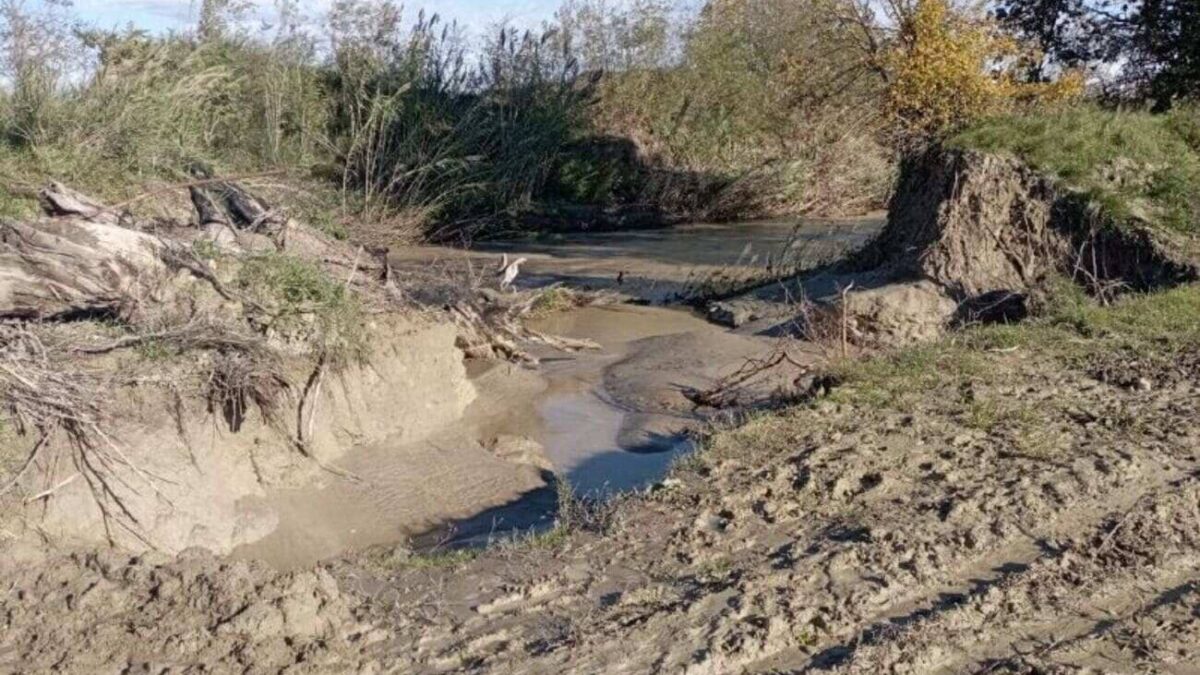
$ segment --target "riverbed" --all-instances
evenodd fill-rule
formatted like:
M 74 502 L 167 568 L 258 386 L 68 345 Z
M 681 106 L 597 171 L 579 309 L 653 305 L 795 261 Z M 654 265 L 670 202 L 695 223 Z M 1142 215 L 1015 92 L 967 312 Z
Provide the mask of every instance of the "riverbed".
M 883 226 L 883 214 L 848 219 L 777 220 L 719 224 L 693 224 L 661 229 L 620 232 L 583 232 L 537 236 L 522 240 L 484 241 L 474 243 L 469 249 L 425 246 L 410 247 L 394 251 L 391 258 L 400 266 L 447 262 L 476 265 L 485 276 L 501 255 L 527 258 L 516 285 L 528 288 L 558 283 L 581 289 L 617 291 L 641 301 L 664 304 L 693 299 L 710 282 L 722 279 L 729 285 L 781 275 L 834 260 L 863 244 Z
M 246 506 L 278 513 L 279 523 L 272 535 L 235 551 L 237 557 L 262 559 L 281 569 L 302 567 L 350 550 L 409 540 L 417 549 L 482 543 L 553 523 L 557 481 L 567 481 L 576 494 L 595 498 L 644 489 L 660 480 L 679 457 L 691 449 L 691 436 L 703 428 L 707 415 L 695 407 L 687 392 L 703 391 L 754 358 L 761 358 L 777 347 L 778 338 L 722 328 L 685 306 L 668 304 L 700 276 L 716 274 L 765 274 L 771 266 L 857 245 L 879 224 L 871 220 L 796 224 L 781 222 L 721 226 L 697 225 L 650 232 L 579 234 L 544 240 L 484 244 L 470 251 L 425 247 L 397 252 L 398 265 L 453 259 L 488 270 L 500 254 L 529 259 L 519 282 L 526 287 L 553 284 L 617 291 L 639 304 L 607 304 L 557 312 L 534 320 L 532 327 L 544 333 L 594 341 L 601 349 L 570 353 L 538 348 L 539 365 L 531 368 L 496 362 L 468 362 L 468 372 L 478 395 L 460 422 L 420 444 L 385 442 L 354 449 L 337 464 L 356 480 L 326 479 L 319 486 L 277 491 Z M 783 380 L 757 384 L 760 389 L 787 385 Z

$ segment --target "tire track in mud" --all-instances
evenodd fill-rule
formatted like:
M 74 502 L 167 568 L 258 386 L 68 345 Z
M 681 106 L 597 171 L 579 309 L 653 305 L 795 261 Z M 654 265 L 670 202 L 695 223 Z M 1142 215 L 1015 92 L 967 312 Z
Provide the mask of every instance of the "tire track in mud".
M 1188 672 L 1196 672 L 1195 658 L 1200 657 L 1200 564 L 1200 474 L 1192 474 L 1166 489 L 1146 495 L 1130 508 L 1111 512 L 1097 528 L 1085 534 L 1053 543 L 1047 554 L 1024 570 L 1009 576 L 954 609 L 913 624 L 873 644 L 859 648 L 837 672 L 856 673 L 897 672 L 1028 672 L 1083 667 L 1070 661 L 1095 649 L 1087 642 L 1108 639 L 1147 616 L 1173 609 L 1191 617 L 1175 627 L 1171 643 L 1191 642 L 1193 649 L 1163 650 L 1152 644 L 1122 654 L 1124 663 L 1110 655 L 1107 667 L 1114 670 L 1136 670 L 1152 665 L 1160 667 L 1191 662 Z
M 1057 561 L 1079 532 L 1102 531 L 1114 512 L 1128 512 L 1172 481 L 1189 481 L 1196 464 L 1196 436 L 1182 424 L 1198 409 L 1195 388 L 1149 395 L 1098 386 L 1072 372 L 1020 372 L 1029 383 L 1024 396 L 1051 410 L 1041 427 L 1062 445 L 1038 456 L 1020 450 L 1006 431 L 963 435 L 962 425 L 935 410 L 917 415 L 827 405 L 796 413 L 814 422 L 805 432 L 752 456 L 718 457 L 700 476 L 683 474 L 685 487 L 661 495 L 644 508 L 657 516 L 633 521 L 606 539 L 584 543 L 558 560 L 508 572 L 506 587 L 526 588 L 534 582 L 561 589 L 552 602 L 515 604 L 506 616 L 426 627 L 424 646 L 414 643 L 412 669 L 506 672 L 872 672 L 889 670 L 880 654 L 898 650 L 920 660 L 913 636 L 990 599 Z M 472 654 L 471 641 L 503 626 L 506 641 L 487 655 Z M 642 580 L 613 590 L 609 574 L 618 566 L 642 570 Z M 990 642 L 993 659 L 1008 656 L 1001 647 L 1020 640 L 1000 633 Z M 557 566 L 577 569 L 572 582 Z M 1179 579 L 1171 572 L 1156 587 Z M 1143 425 L 1104 420 L 1144 420 Z

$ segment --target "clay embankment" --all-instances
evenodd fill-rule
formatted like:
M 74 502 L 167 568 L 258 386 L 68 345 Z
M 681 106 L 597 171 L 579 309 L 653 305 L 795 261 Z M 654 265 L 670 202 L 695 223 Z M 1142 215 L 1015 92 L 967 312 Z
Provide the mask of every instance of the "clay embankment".
M 816 274 L 798 280 L 797 288 L 781 288 L 776 284 L 723 304 L 721 311 L 751 313 L 764 302 L 804 297 L 825 309 L 817 313 L 840 315 L 844 289 L 851 338 L 866 346 L 889 347 L 934 339 L 955 326 L 981 322 L 1021 320 L 1054 277 L 1066 277 L 1100 294 L 1163 288 L 1200 279 L 1200 246 L 1187 237 L 1133 218 L 1115 219 L 1086 196 L 1057 180 L 1032 170 L 1017 159 L 968 150 L 934 148 L 904 160 L 891 202 L 887 222 L 878 236 L 862 250 Z
M 12 536 L 39 535 L 69 545 L 114 545 L 125 550 L 175 553 L 194 546 L 222 554 L 265 537 L 276 529 L 281 515 L 263 500 L 275 491 L 367 480 L 337 467 L 345 452 L 365 444 L 405 448 L 414 473 L 432 463 L 478 490 L 444 492 L 437 500 L 415 492 L 408 500 L 408 521 L 392 525 L 387 534 L 393 542 L 406 524 L 415 532 L 431 523 L 509 501 L 544 479 L 528 466 L 501 460 L 476 443 L 448 457 L 420 443 L 460 420 L 477 394 L 462 363 L 461 326 L 405 303 L 379 259 L 277 214 L 236 184 L 193 188 L 195 222 L 139 222 L 56 184 L 43 191 L 46 218 L 4 223 L 0 257 L 0 312 L 10 320 L 3 327 L 3 391 L 10 418 L 3 435 L 5 531 Z

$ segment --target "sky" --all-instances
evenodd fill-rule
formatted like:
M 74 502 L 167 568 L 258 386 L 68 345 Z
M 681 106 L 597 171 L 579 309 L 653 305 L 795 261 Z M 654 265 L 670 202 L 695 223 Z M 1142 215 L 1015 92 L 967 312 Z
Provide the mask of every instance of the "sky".
M 124 27 L 129 24 L 154 32 L 179 29 L 193 25 L 199 12 L 200 0 L 73 0 L 74 12 L 88 23 L 104 28 Z M 518 27 L 532 27 L 551 17 L 560 0 L 408 0 L 402 3 L 408 13 L 415 16 L 417 9 L 424 7 L 427 12 L 435 12 L 448 20 L 454 19 L 473 33 L 479 33 L 498 23 L 505 22 Z M 330 4 L 330 0 L 316 0 L 301 3 L 307 12 L 319 12 Z M 273 6 L 272 0 L 253 0 L 267 10 Z M 38 5 L 43 0 L 33 0 L 32 5 Z

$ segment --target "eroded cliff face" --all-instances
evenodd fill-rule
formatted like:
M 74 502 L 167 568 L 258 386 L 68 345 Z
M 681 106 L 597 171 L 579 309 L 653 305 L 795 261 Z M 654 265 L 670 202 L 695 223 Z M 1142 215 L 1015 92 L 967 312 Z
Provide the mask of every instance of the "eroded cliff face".
M 905 160 L 885 229 L 867 255 L 874 262 L 935 281 L 962 299 L 1000 290 L 1024 291 L 1034 287 L 1048 274 L 1060 273 L 1086 280 L 1119 281 L 1139 290 L 1194 280 L 1198 274 L 1197 262 L 1187 255 L 1188 243 L 1133 217 L 1119 223 L 1085 196 L 1034 170 L 1014 158 L 971 151 L 938 148 Z
M 39 485 L 59 486 L 51 499 L 31 501 L 24 506 L 24 523 L 64 542 L 107 543 L 110 539 L 121 547 L 136 550 L 151 548 L 170 553 L 198 546 L 221 554 L 266 536 L 277 526 L 277 515 L 246 498 L 264 496 L 269 489 L 296 487 L 338 478 L 332 463 L 353 447 L 387 440 L 399 444 L 418 442 L 459 419 L 476 394 L 467 378 L 460 351 L 454 345 L 456 330 L 452 325 L 413 321 L 394 316 L 371 327 L 372 354 L 365 363 L 352 365 L 337 375 L 325 374 L 299 405 L 308 372 L 294 372 L 292 390 L 279 405 L 279 422 L 269 425 L 252 406 L 236 431 L 201 398 L 171 396 L 160 387 L 127 387 L 113 392 L 111 440 L 129 464 L 112 468 L 110 484 L 124 508 L 109 499 L 107 518 L 92 486 L 80 478 L 69 439 L 57 433 L 41 454 L 50 460 L 46 469 L 27 478 Z M 299 426 L 303 426 L 303 452 L 295 443 Z
M 886 227 L 867 253 L 874 265 L 892 267 L 896 273 L 932 280 L 951 293 L 965 297 L 999 289 L 1026 288 L 1054 267 L 1051 262 L 1068 255 L 1071 249 L 1063 237 L 1058 236 L 1051 223 L 1056 192 L 1051 182 L 1012 159 L 980 154 L 934 150 L 904 162 Z
M 889 345 L 912 341 L 912 336 L 926 337 L 958 321 L 988 320 L 992 311 L 1007 319 L 1052 276 L 1063 275 L 1093 290 L 1113 289 L 1146 290 L 1200 279 L 1196 243 L 1135 218 L 1117 221 L 1087 197 L 1034 170 L 1014 158 L 966 150 L 936 148 L 904 160 L 886 226 L 877 238 L 851 261 L 851 269 L 876 281 L 865 304 L 851 296 L 849 312 L 864 340 Z M 927 311 L 912 311 L 914 304 L 903 299 L 920 289 L 924 298 L 931 283 L 947 301 L 920 302 Z

